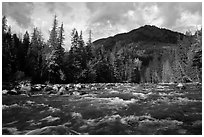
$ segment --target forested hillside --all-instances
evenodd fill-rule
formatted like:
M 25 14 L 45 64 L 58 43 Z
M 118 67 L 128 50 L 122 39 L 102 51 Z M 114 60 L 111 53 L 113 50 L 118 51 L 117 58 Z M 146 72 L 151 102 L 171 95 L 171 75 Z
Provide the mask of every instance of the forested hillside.
M 163 82 L 167 83 L 172 82 L 184 82 L 201 81 L 201 57 L 202 47 L 201 49 L 202 41 L 202 33 L 200 29 L 193 35 L 186 35 L 165 29 L 161 29 L 154 26 L 147 25 L 134 30 L 133 30 L 128 33 L 120 34 L 108 38 L 95 41 L 94 43 L 96 50 L 102 50 L 106 57 L 108 58 L 109 62 L 113 68 L 115 77 L 118 82 L 124 81 L 133 82 L 147 82 L 154 83 Z
M 40 30 L 38 28 L 34 28 L 32 34 L 25 32 L 23 38 L 18 37 L 17 34 L 12 34 L 12 26 L 8 26 L 6 17 L 2 17 L 2 74 L 3 82 L 9 82 L 23 80 L 30 80 L 34 83 L 92 83 L 121 82 L 150 83 L 156 83 L 163 82 L 167 83 L 172 82 L 201 82 L 202 62 L 202 30 L 197 30 L 195 34 L 191 35 L 185 35 L 181 33 L 175 32 L 165 29 L 147 25 L 123 34 L 118 34 L 112 37 L 102 39 L 92 42 L 91 34 L 87 42 L 83 40 L 83 33 L 73 29 L 71 33 L 71 48 L 68 52 L 64 50 L 63 46 L 67 46 L 64 43 L 65 37 L 63 24 L 58 24 L 57 18 L 55 15 L 52 28 L 50 32 L 49 40 L 45 41 Z

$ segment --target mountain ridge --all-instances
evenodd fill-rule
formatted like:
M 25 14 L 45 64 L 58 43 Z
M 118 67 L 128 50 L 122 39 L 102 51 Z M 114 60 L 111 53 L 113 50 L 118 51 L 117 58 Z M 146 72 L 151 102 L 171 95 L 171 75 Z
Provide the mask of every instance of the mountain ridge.
M 120 33 L 106 38 L 102 38 L 94 41 L 93 44 L 96 45 L 105 45 L 106 47 L 114 45 L 117 41 L 124 41 L 122 42 L 128 44 L 128 43 L 145 41 L 148 42 L 158 42 L 167 43 L 176 44 L 179 36 L 181 40 L 187 35 L 185 35 L 182 33 L 175 31 L 170 30 L 165 28 L 160 28 L 156 26 L 152 25 L 145 25 L 138 28 L 125 33 Z

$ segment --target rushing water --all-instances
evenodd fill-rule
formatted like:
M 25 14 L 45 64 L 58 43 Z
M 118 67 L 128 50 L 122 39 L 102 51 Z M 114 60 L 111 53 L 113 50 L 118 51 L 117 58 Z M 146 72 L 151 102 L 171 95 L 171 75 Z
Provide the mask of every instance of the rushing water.
M 87 84 L 83 85 L 83 88 L 72 90 L 74 94 L 70 95 L 68 91 L 62 95 L 50 94 L 48 95 L 41 92 L 36 92 L 30 97 L 23 95 L 2 95 L 2 133 L 5 134 L 104 134 L 108 135 L 113 134 L 120 134 L 141 135 L 148 134 L 152 135 L 157 134 L 189 135 L 194 134 L 202 134 L 202 89 L 201 85 L 195 84 L 186 84 L 184 89 L 177 88 L 175 84 L 140 84 L 118 83 L 110 84 Z

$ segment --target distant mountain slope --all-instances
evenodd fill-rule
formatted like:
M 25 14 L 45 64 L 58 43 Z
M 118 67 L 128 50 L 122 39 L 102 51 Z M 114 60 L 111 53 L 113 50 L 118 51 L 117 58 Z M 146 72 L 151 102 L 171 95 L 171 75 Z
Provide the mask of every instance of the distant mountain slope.
M 195 36 L 187 36 L 181 33 L 162 28 L 159 28 L 155 26 L 146 25 L 139 28 L 126 33 L 122 33 L 111 37 L 100 39 L 93 42 L 93 47 L 95 56 L 98 56 L 98 60 L 103 59 L 107 62 L 113 71 L 113 74 L 116 79 L 119 78 L 118 82 L 124 81 L 141 83 L 139 82 L 149 82 L 153 83 L 164 82 L 176 82 L 197 81 L 199 80 L 198 76 L 200 72 L 199 70 L 192 67 L 191 63 L 194 57 L 194 52 L 189 50 L 193 48 L 192 43 L 195 43 Z M 189 72 L 194 72 L 196 73 L 189 74 Z M 198 77 L 196 78 L 192 76 Z
M 122 45 L 126 45 L 130 43 L 145 42 L 154 42 L 176 44 L 179 36 L 181 40 L 182 40 L 185 35 L 181 33 L 172 31 L 167 29 L 161 28 L 159 28 L 155 26 L 146 25 L 136 29 L 135 29 L 127 33 L 123 33 L 115 35 L 116 36 L 100 39 L 93 42 L 94 45 L 104 45 L 104 48 L 113 48 L 114 45 L 118 42 L 122 43 L 120 44 Z

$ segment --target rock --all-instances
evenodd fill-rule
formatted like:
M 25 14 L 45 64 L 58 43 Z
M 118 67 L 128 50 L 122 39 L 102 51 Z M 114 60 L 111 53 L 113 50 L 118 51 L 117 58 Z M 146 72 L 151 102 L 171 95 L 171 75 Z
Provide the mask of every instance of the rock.
M 27 85 L 22 84 L 20 90 L 20 91 L 29 92 L 31 91 L 31 85 L 29 84 L 25 84 Z
M 111 90 L 110 93 L 119 93 L 119 91 L 115 90 Z
M 76 91 L 72 92 L 73 95 L 80 95 L 80 93 Z
M 75 87 L 77 88 L 81 88 L 82 87 L 81 84 L 76 84 Z
M 75 90 L 79 90 L 83 88 L 84 87 L 80 84 L 76 84 L 74 87 Z
M 78 119 L 82 119 L 82 117 L 81 113 L 73 112 L 71 114 L 72 118 Z
M 85 84 L 83 84 L 82 83 L 81 88 L 86 88 Z
M 184 84 L 180 83 L 176 86 L 178 87 L 182 87 L 183 85 Z
M 63 125 L 58 125 L 60 126 L 49 126 L 38 129 L 33 130 L 27 133 L 26 135 L 74 135 L 74 133 L 72 133 L 70 129 Z
M 78 128 L 82 131 L 83 131 L 88 129 L 88 125 L 82 125 L 82 126 Z
M 27 102 L 26 100 L 26 103 L 31 105 L 36 103 L 33 101 L 28 100 Z
M 147 95 L 142 93 L 132 93 L 134 96 L 139 98 L 140 99 L 146 99 L 147 97 Z
M 59 85 L 58 84 L 54 84 L 56 85 L 53 85 L 52 89 L 56 91 L 60 90 L 59 89 Z
M 177 89 L 178 87 L 181 91 L 181 89 L 185 89 L 186 87 L 181 83 L 180 82 L 177 86 Z
M 15 88 L 7 92 L 7 94 L 12 95 L 19 95 L 20 94 Z
M 65 87 L 63 86 L 59 89 L 58 94 L 59 95 L 63 95 L 66 91 Z
M 4 95 L 8 93 L 8 90 L 2 90 L 2 94 Z
M 40 120 L 41 121 L 52 122 L 56 121 L 60 119 L 59 117 L 55 117 L 49 116 L 47 117 L 46 117 Z
M 58 108 L 49 107 L 49 109 L 47 111 L 54 113 L 54 112 L 58 112 L 62 111 Z
M 91 87 L 90 90 L 98 90 L 97 87 Z
M 57 94 L 59 92 L 55 90 L 50 90 L 47 94 Z
M 37 91 L 41 91 L 42 90 L 42 86 L 39 84 L 35 85 L 32 87 L 32 90 Z
M 69 88 L 70 86 L 70 84 L 67 84 L 65 87 Z
M 28 84 L 22 84 L 20 90 L 20 92 L 24 92 L 25 93 L 29 96 L 31 96 L 31 86 L 28 82 Z
M 51 85 L 48 85 L 44 87 L 43 91 L 46 92 L 54 89 L 52 87 Z

